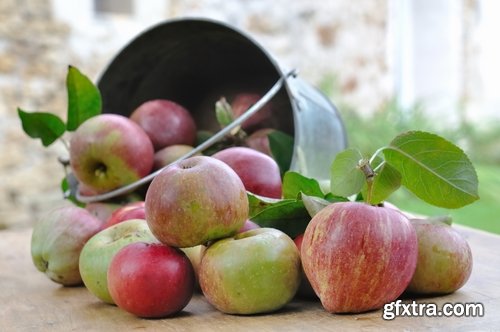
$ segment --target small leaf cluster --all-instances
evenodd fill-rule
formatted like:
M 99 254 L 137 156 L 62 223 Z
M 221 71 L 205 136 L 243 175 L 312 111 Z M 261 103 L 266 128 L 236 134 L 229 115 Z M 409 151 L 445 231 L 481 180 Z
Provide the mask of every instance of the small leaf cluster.
M 98 89 L 91 81 L 88 77 L 83 74 L 75 67 L 69 65 L 66 80 L 67 95 L 68 99 L 67 118 L 66 124 L 60 117 L 52 113 L 44 112 L 27 112 L 19 107 L 17 110 L 23 129 L 27 135 L 33 138 L 41 140 L 43 146 L 47 147 L 63 136 L 66 131 L 72 132 L 76 130 L 80 124 L 89 118 L 101 113 L 102 109 L 102 100 L 101 95 Z
M 316 179 L 308 178 L 298 173 L 289 171 L 284 174 L 283 183 L 283 199 L 275 200 L 266 199 L 249 193 L 250 207 L 250 219 L 263 226 L 278 228 L 293 237 L 303 232 L 311 217 L 325 206 L 334 202 L 353 200 L 360 201 L 373 205 L 380 205 L 393 193 L 403 186 L 427 203 L 444 208 L 455 209 L 470 204 L 479 199 L 477 174 L 466 154 L 457 146 L 436 134 L 420 131 L 410 131 L 398 135 L 386 146 L 379 149 L 369 158 L 363 157 L 359 151 L 351 148 L 338 153 L 330 167 L 330 186 L 325 190 Z

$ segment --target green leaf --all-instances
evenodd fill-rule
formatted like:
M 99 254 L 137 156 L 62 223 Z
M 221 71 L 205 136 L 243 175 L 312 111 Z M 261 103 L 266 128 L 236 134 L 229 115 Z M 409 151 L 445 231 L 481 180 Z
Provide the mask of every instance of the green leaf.
M 64 122 L 57 116 L 51 113 L 39 112 L 28 113 L 19 108 L 17 108 L 18 114 L 21 121 L 22 127 L 25 133 L 29 136 L 36 139 L 37 138 L 41 139 L 43 146 L 47 147 L 63 135 L 66 129 Z
M 401 186 L 401 174 L 393 167 L 386 163 L 382 163 L 377 170 L 372 180 L 372 183 L 368 191 L 368 186 L 366 183 L 363 189 L 363 195 L 366 199 L 366 202 L 372 205 L 378 204 L 382 202 L 386 199 L 395 191 Z
M 250 219 L 262 227 L 269 227 L 281 230 L 292 238 L 304 232 L 307 225 L 311 219 L 302 201 L 294 199 L 285 199 L 281 200 L 277 199 L 268 199 L 248 193 L 250 205 Z
M 282 132 L 277 130 L 275 130 L 268 135 L 269 143 L 271 152 L 273 157 L 276 161 L 279 167 L 282 175 L 288 170 L 289 170 L 294 150 L 294 141 L 293 137 Z
M 438 135 L 420 131 L 411 131 L 397 136 L 383 151 L 386 162 L 400 172 L 402 176 L 402 184 L 424 201 L 437 206 L 447 208 L 458 208 L 478 200 L 478 179 L 475 169 L 465 153 L 458 147 Z
M 318 181 L 312 178 L 305 177 L 299 173 L 291 171 L 287 171 L 284 175 L 282 189 L 284 198 L 297 198 L 301 192 L 311 196 L 323 197 L 324 195 L 321 189 Z
M 363 172 L 358 167 L 359 163 L 363 158 L 360 152 L 355 149 L 347 149 L 337 154 L 331 166 L 330 170 L 331 182 L 330 181 L 331 188 L 331 193 L 338 196 L 347 197 L 359 193 L 366 181 L 366 178 Z
M 216 102 L 215 106 L 215 110 L 216 118 L 218 122 L 221 127 L 225 127 L 231 123 L 234 119 L 233 112 L 231 106 L 226 100 L 223 96 Z
M 69 65 L 66 80 L 66 84 L 68 96 L 67 125 L 67 131 L 73 131 L 77 129 L 81 123 L 90 118 L 101 113 L 102 104 L 101 95 L 97 87 L 90 81 L 88 77 L 84 75 L 76 68 Z
M 306 195 L 307 194 L 302 193 L 301 196 L 303 203 L 311 218 L 315 215 L 325 207 L 333 203 L 321 197 L 319 197 Z

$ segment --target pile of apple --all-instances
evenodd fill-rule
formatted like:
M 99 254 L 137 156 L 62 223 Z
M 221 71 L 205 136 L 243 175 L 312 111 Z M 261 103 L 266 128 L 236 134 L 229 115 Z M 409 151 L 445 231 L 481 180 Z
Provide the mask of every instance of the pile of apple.
M 31 246 L 33 260 L 37 268 L 54 281 L 66 286 L 82 284 L 96 297 L 140 317 L 166 317 L 182 311 L 198 287 L 209 303 L 222 312 L 232 314 L 253 314 L 274 312 L 289 303 L 296 294 L 318 298 L 326 310 L 333 313 L 353 313 L 375 310 L 396 299 L 405 291 L 422 294 L 443 294 L 455 291 L 467 281 L 472 269 L 471 250 L 463 237 L 441 220 L 413 220 L 393 206 L 351 201 L 328 204 L 315 213 L 302 234 L 294 239 L 278 229 L 261 227 L 249 219 L 248 193 L 275 199 L 282 198 L 282 181 L 278 164 L 269 154 L 268 128 L 246 137 L 247 146 L 227 147 L 210 156 L 198 155 L 174 163 L 181 156 L 192 150 L 196 140 L 196 126 L 189 112 L 181 106 L 169 100 L 153 100 L 143 104 L 128 117 L 112 114 L 101 114 L 84 121 L 72 135 L 70 143 L 70 166 L 79 183 L 81 193 L 91 195 L 107 192 L 139 180 L 154 170 L 162 169 L 146 189 L 145 198 L 116 208 L 112 213 L 96 216 L 91 203 L 85 208 L 71 206 L 53 210 L 34 226 Z M 245 111 L 258 96 L 244 95 L 233 103 L 232 111 L 236 117 Z M 248 131 L 270 113 L 263 110 L 241 126 Z
M 292 299 L 299 285 L 301 268 L 298 250 L 291 238 L 279 230 L 260 227 L 248 219 L 249 208 L 247 191 L 271 198 L 281 198 L 281 180 L 279 166 L 270 156 L 256 149 L 270 153 L 266 136 L 258 133 L 245 141 L 254 147 L 228 147 L 210 156 L 199 155 L 171 164 L 193 148 L 196 138 L 196 125 L 189 112 L 181 106 L 169 100 L 152 100 L 141 105 L 129 117 L 113 114 L 101 114 L 84 121 L 70 137 L 70 169 L 79 181 L 80 192 L 85 195 L 104 193 L 140 179 L 156 169 L 164 168 L 149 185 L 144 199 L 119 206 L 111 213 L 96 213 L 102 203 L 89 203 L 86 208 L 71 206 L 53 210 L 34 226 L 32 238 L 32 256 L 36 266 L 53 280 L 64 285 L 84 284 L 90 292 L 105 302 L 114 304 L 141 317 L 164 317 L 182 310 L 191 299 L 197 280 L 203 292 L 212 304 L 223 312 L 247 314 L 277 310 Z M 261 97 L 253 94 L 240 94 L 233 102 L 232 110 L 237 117 Z M 241 125 L 247 130 L 269 114 L 265 109 Z

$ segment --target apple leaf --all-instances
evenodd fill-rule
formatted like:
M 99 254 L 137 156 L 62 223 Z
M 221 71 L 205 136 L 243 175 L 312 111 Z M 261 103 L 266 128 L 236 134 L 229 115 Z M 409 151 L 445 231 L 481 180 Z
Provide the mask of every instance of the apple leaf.
M 66 129 L 64 122 L 56 115 L 51 113 L 39 112 L 35 112 L 31 113 L 23 111 L 22 109 L 18 108 L 18 115 L 21 121 L 22 127 L 25 133 L 29 136 L 36 139 L 37 138 L 41 139 L 43 146 L 47 147 L 63 135 Z
M 81 123 L 90 118 L 101 113 L 102 103 L 101 95 L 97 87 L 92 83 L 88 77 L 84 75 L 76 68 L 69 65 L 66 79 L 66 83 L 68 98 L 67 123 L 67 131 L 73 131 L 77 129 Z
M 366 182 L 362 192 L 365 198 L 367 203 L 374 205 L 378 204 L 382 202 L 386 199 L 395 191 L 401 186 L 401 174 L 394 168 L 388 164 L 384 162 L 377 169 L 370 185 Z
M 227 101 L 225 97 L 221 97 L 215 104 L 215 113 L 217 121 L 221 127 L 225 127 L 231 123 L 234 119 L 233 112 L 231 106 Z
M 278 130 L 273 130 L 268 136 L 269 143 L 271 152 L 273 157 L 276 161 L 280 169 L 281 174 L 283 174 L 288 170 L 289 170 L 294 150 L 294 141 L 293 137 Z
M 287 171 L 284 175 L 283 180 L 283 184 L 282 189 L 284 198 L 297 198 L 301 192 L 307 195 L 320 197 L 324 196 L 319 183 L 316 179 L 310 178 L 304 176 L 299 173 L 291 171 Z
M 333 203 L 321 197 L 319 197 L 306 195 L 307 194 L 302 193 L 301 198 L 303 202 L 305 207 L 309 214 L 311 218 L 317 213 L 325 207 Z
M 330 184 L 331 188 L 331 193 L 338 196 L 347 197 L 359 193 L 366 181 L 366 177 L 359 167 L 359 163 L 363 158 L 360 152 L 355 149 L 347 149 L 337 154 L 331 166 L 330 171 L 331 180 Z
M 420 131 L 410 131 L 397 136 L 390 144 L 382 150 L 386 161 L 402 175 L 402 184 L 420 198 L 428 203 L 445 208 L 458 208 L 474 202 L 479 198 L 478 191 L 478 180 L 476 172 L 472 164 L 466 155 L 461 149 L 445 139 L 437 135 Z
M 250 212 L 249 219 L 256 223 L 262 227 L 269 227 L 281 230 L 292 238 L 304 232 L 307 225 L 311 219 L 302 201 L 295 199 L 268 199 L 249 193 L 248 194 L 250 205 Z

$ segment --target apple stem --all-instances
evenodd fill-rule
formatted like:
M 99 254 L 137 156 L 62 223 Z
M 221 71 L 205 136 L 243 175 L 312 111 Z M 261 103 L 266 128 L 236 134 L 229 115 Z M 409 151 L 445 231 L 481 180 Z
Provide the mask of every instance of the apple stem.
M 372 199 L 372 189 L 373 181 L 375 174 L 375 173 L 371 166 L 370 161 L 371 160 L 365 159 L 361 159 L 358 164 L 358 168 L 364 173 L 366 179 L 367 185 L 367 197 L 365 198 L 365 202 L 370 203 Z

